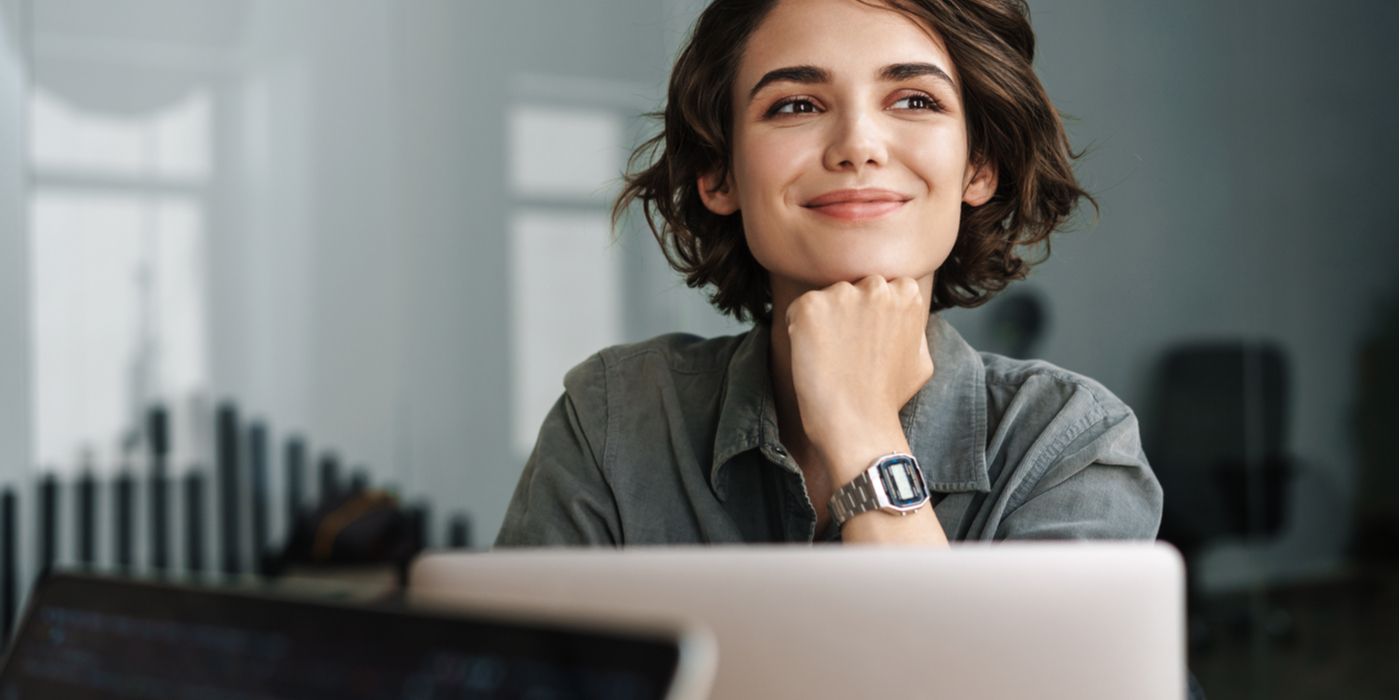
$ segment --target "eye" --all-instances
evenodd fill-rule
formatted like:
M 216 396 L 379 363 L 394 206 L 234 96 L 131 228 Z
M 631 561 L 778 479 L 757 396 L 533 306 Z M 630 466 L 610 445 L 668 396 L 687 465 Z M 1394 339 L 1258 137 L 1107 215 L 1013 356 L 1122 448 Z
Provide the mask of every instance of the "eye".
M 779 102 L 768 110 L 764 117 L 772 117 L 780 115 L 805 114 L 812 114 L 818 111 L 816 106 L 811 100 L 804 98 L 790 98 Z
M 914 93 L 906 96 L 895 101 L 892 105 L 896 107 L 902 103 L 908 103 L 907 107 L 900 108 L 902 109 L 923 110 L 938 112 L 943 111 L 943 107 L 939 101 L 928 95 L 920 93 Z

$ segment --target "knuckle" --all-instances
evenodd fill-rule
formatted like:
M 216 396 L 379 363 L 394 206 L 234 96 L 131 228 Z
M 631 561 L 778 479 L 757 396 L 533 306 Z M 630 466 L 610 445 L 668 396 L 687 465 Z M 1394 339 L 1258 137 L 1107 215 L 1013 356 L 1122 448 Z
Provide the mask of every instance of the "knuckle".
M 805 296 L 793 301 L 788 307 L 785 313 L 785 319 L 789 327 L 806 314 L 806 310 L 809 304 Z
M 816 291 L 803 294 L 793 301 L 788 307 L 786 313 L 786 319 L 789 327 L 809 321 L 814 314 L 818 313 L 827 300 L 826 295 Z

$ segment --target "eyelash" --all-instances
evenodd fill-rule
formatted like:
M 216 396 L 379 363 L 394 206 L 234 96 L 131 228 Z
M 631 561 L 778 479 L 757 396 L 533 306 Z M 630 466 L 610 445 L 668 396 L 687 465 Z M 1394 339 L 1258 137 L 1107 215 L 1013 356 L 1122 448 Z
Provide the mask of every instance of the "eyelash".
M 815 106 L 811 99 L 800 97 L 783 99 L 774 105 L 765 113 L 764 118 L 769 119 L 784 116 L 790 116 L 798 114 L 809 114 L 812 112 L 798 112 L 784 113 L 780 111 L 790 105 L 805 104 Z M 932 96 L 924 93 L 912 93 L 902 97 L 895 103 L 913 99 L 921 99 L 927 102 L 927 106 L 922 108 L 911 108 L 915 111 L 928 111 L 939 113 L 946 111 L 941 102 Z

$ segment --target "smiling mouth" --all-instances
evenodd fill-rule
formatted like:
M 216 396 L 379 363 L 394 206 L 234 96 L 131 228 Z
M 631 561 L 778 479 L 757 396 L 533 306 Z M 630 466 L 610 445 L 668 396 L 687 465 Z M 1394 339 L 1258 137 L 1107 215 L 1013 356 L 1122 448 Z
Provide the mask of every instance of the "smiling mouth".
M 806 205 L 804 209 L 832 218 L 838 218 L 842 221 L 863 221 L 885 216 L 903 208 L 908 200 L 886 199 L 877 200 L 851 200 L 851 202 L 838 202 L 830 204 Z
M 880 218 L 900 209 L 911 199 L 897 192 L 877 189 L 862 189 L 860 190 L 841 190 L 830 192 L 815 198 L 803 205 L 806 209 L 830 218 L 846 221 L 856 221 Z
M 874 219 L 887 215 L 903 207 L 906 202 L 886 200 L 882 201 L 854 201 L 818 206 L 809 206 L 805 208 L 822 215 L 837 219 L 851 221 Z

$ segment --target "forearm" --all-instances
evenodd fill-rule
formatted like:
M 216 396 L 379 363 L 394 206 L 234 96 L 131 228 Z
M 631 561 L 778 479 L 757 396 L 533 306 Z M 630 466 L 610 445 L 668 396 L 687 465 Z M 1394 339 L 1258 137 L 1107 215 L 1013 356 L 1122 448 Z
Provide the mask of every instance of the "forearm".
M 803 293 L 785 307 L 786 325 L 774 326 L 775 383 L 780 390 L 779 410 L 789 418 L 784 431 L 815 462 L 829 488 L 840 490 L 883 455 L 911 452 L 898 413 L 932 377 L 935 370 L 927 336 L 931 276 L 917 280 L 907 277 L 888 280 L 875 274 L 852 284 L 843 282 Z M 845 542 L 946 545 L 946 538 L 931 508 L 925 505 L 908 514 L 874 511 L 853 516 L 842 526 L 842 538 Z

